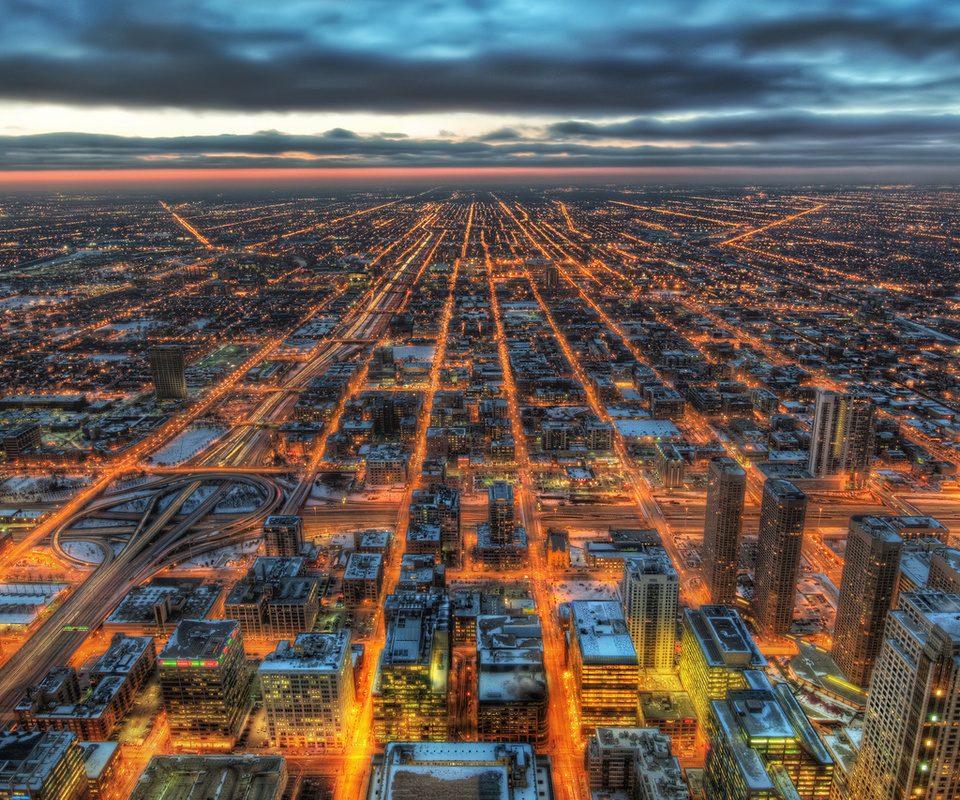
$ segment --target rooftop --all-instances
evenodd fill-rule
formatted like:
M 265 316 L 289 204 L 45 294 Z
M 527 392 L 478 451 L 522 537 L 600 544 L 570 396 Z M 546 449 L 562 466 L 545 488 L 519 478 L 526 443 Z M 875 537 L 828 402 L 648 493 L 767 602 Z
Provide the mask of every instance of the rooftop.
M 260 673 L 285 672 L 338 672 L 341 668 L 344 658 L 350 654 L 350 630 L 342 629 L 336 633 L 300 633 L 292 644 L 285 640 L 279 642 L 275 651 L 267 655 L 259 667 Z
M 283 756 L 272 755 L 212 756 L 185 755 L 181 756 L 153 756 L 137 783 L 129 800 L 279 800 L 286 785 L 287 772 Z
M 158 657 L 161 661 L 168 660 L 215 660 L 223 655 L 240 634 L 239 622 L 235 620 L 183 620 L 176 628 Z

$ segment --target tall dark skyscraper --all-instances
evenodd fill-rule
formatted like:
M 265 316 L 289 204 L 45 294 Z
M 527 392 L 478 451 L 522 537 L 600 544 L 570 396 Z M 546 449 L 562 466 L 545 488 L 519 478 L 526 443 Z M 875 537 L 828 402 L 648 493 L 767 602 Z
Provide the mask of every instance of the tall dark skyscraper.
M 739 555 L 746 484 L 746 474 L 743 468 L 731 457 L 720 457 L 712 460 L 709 466 L 704 535 L 702 555 L 705 581 L 713 604 L 731 604 L 736 596 L 736 580 L 739 563 Z
M 820 391 L 817 398 L 812 433 L 809 464 L 810 471 L 817 477 L 826 477 L 848 474 L 856 486 L 864 485 L 868 476 L 868 462 L 872 451 L 874 435 L 874 406 L 869 400 L 830 391 Z
M 187 391 L 184 354 L 182 348 L 172 345 L 164 345 L 151 348 L 148 352 L 148 358 L 157 399 L 182 399 L 187 397 Z
M 867 687 L 883 641 L 884 627 L 896 590 L 902 545 L 902 539 L 884 519 L 870 516 L 854 516 L 850 520 L 836 619 L 832 657 L 849 681 L 863 687 Z
M 760 519 L 754 588 L 753 607 L 757 627 L 765 634 L 783 633 L 789 630 L 793 616 L 807 500 L 805 494 L 788 481 L 770 478 L 764 483 Z

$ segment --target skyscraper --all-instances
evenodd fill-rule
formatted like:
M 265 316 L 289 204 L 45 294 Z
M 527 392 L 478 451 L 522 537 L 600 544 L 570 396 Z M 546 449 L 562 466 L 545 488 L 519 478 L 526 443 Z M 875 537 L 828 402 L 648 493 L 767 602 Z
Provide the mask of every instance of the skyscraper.
M 868 476 L 868 462 L 872 451 L 874 434 L 874 406 L 869 400 L 830 391 L 819 391 L 817 398 L 811 440 L 809 468 L 816 477 L 826 477 L 849 474 L 856 486 L 864 485 Z
M 769 478 L 764 484 L 761 507 L 754 586 L 753 609 L 757 628 L 767 634 L 784 633 L 791 627 L 794 609 L 806 508 L 806 496 L 789 481 Z
M 731 457 L 719 457 L 712 460 L 709 466 L 704 535 L 702 553 L 705 582 L 710 593 L 710 601 L 714 604 L 732 603 L 735 598 L 746 481 L 746 471 Z
M 903 540 L 884 519 L 870 516 L 855 516 L 850 519 L 839 597 L 832 653 L 833 659 L 849 681 L 861 687 L 867 686 L 883 641 L 884 626 L 895 595 Z
M 872 676 L 859 756 L 850 781 L 850 796 L 859 800 L 904 800 L 908 798 L 955 798 L 960 796 L 960 748 L 957 743 L 960 713 L 960 595 L 933 591 L 902 593 L 898 609 L 888 614 L 884 641 Z
M 679 588 L 678 575 L 667 552 L 661 546 L 647 546 L 645 555 L 626 557 L 621 588 L 625 616 L 630 634 L 636 650 L 641 671 L 662 672 L 672 671 L 674 664 Z
M 161 345 L 148 349 L 148 358 L 157 399 L 182 399 L 187 397 L 187 386 L 186 382 L 184 353 L 181 347 L 173 345 Z

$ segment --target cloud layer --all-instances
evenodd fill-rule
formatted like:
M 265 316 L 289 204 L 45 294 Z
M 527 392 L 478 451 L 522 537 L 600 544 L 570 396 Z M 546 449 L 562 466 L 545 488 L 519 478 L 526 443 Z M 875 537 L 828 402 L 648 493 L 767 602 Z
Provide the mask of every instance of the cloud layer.
M 0 103 L 50 103 L 103 109 L 103 136 L 65 133 L 0 137 L 0 170 L 169 166 L 550 166 L 800 166 L 957 165 L 960 65 L 960 13 L 949 3 L 862 0 L 839 6 L 834 2 L 773 0 L 763 3 L 681 0 L 659 5 L 602 0 L 470 0 L 442 3 L 431 0 L 356 0 L 352 2 L 179 2 L 175 0 L 2 0 L 4 25 L 0 26 Z M 186 112 L 430 114 L 439 122 L 455 111 L 490 115 L 490 130 L 480 136 L 422 138 L 339 130 L 304 137 L 274 132 L 199 137 L 110 137 L 110 108 L 181 109 Z M 551 118 L 553 123 L 501 128 L 496 116 Z

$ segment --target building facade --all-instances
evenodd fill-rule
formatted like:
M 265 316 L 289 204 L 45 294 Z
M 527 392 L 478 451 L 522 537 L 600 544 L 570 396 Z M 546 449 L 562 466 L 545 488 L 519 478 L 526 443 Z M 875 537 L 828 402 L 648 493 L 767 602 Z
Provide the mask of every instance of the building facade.
M 769 478 L 764 484 L 760 515 L 753 602 L 752 606 L 757 628 L 767 635 L 789 632 L 793 619 L 807 502 L 806 495 L 788 481 Z
M 709 465 L 705 523 L 702 553 L 704 579 L 710 594 L 710 602 L 714 604 L 731 604 L 736 597 L 736 582 L 739 565 L 743 510 L 746 487 L 746 471 L 731 457 L 720 457 L 712 460 Z

